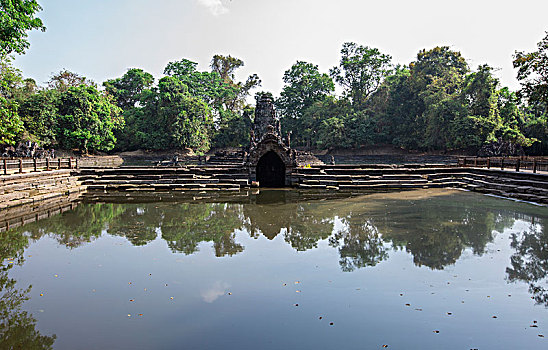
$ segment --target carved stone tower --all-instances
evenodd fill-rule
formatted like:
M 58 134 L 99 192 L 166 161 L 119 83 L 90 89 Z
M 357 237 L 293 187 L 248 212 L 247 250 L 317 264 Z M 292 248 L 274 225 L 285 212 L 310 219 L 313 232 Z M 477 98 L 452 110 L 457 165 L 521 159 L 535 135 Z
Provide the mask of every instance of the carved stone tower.
M 248 158 L 246 164 L 249 169 L 249 177 L 251 181 L 258 181 L 261 187 L 282 187 L 291 185 L 291 175 L 293 170 L 296 166 L 296 153 L 289 146 L 285 144 L 281 136 L 281 125 L 274 108 L 273 99 L 270 94 L 263 94 L 258 97 L 255 113 L 255 119 L 251 134 L 251 139 Z

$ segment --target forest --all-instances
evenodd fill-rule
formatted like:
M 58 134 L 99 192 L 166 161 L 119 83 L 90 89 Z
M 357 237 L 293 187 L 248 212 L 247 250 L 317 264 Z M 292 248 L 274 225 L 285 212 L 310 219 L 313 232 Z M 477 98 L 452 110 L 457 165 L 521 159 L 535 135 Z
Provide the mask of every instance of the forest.
M 393 62 L 392 57 L 376 48 L 350 42 L 342 44 L 339 65 L 320 73 L 318 66 L 311 62 L 297 61 L 283 73 L 283 89 L 275 101 L 284 136 L 291 132 L 292 146 L 315 150 L 356 149 L 386 145 L 412 151 L 485 155 L 548 155 L 548 31 L 534 52 L 516 52 L 512 58 L 522 88 L 516 92 L 502 86 L 489 65 L 470 67 L 461 53 L 446 46 L 420 50 L 414 61 L 403 64 Z M 236 81 L 236 71 L 244 65 L 244 60 L 227 55 L 214 55 L 208 70 L 201 71 L 195 62 L 186 58 L 166 64 L 162 77 L 155 77 L 141 68 L 131 68 L 122 76 L 97 83 L 75 72 L 64 70 L 54 74 L 44 87 L 24 75 L 13 64 L 13 54 L 23 54 L 29 46 L 26 32 L 33 29 L 46 30 L 36 13 L 41 7 L 33 0 L 23 1 L 0 1 L 0 27 L 0 148 L 23 142 L 36 142 L 40 147 L 73 150 L 84 153 L 115 152 L 138 150 L 175 150 L 190 149 L 199 154 L 214 148 L 247 146 L 254 112 L 250 97 L 266 93 L 256 91 L 261 85 L 260 77 L 254 73 L 244 81 Z M 10 20 L 16 12 L 18 21 Z

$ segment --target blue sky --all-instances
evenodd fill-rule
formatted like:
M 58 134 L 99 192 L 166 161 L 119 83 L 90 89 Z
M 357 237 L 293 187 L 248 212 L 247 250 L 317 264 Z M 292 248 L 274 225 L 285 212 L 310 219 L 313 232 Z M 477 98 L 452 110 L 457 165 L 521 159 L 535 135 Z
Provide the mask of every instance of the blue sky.
M 420 49 L 446 45 L 460 51 L 472 67 L 485 63 L 499 69 L 496 73 L 504 85 L 514 89 L 519 88 L 512 65 L 512 54 L 516 51 L 532 51 L 548 30 L 548 0 L 499 1 L 485 0 L 417 0 L 413 1 L 395 0 L 183 0 L 38 0 L 44 10 L 39 14 L 48 29 L 45 33 L 35 31 L 30 34 L 31 47 L 25 55 L 17 57 L 16 64 L 26 75 L 43 84 L 54 73 L 66 68 L 101 83 L 107 79 L 119 77 L 129 68 L 142 68 L 159 78 L 168 62 L 185 58 L 198 62 L 200 70 L 207 70 L 213 54 L 232 55 L 243 60 L 246 65 L 236 75 L 242 81 L 250 74 L 257 73 L 264 83 L 260 90 L 270 91 L 277 95 L 281 89 L 283 72 L 299 59 L 319 65 L 321 71 L 325 72 L 338 63 L 341 45 L 346 41 L 379 48 L 382 52 L 392 55 L 394 63 L 409 64 Z

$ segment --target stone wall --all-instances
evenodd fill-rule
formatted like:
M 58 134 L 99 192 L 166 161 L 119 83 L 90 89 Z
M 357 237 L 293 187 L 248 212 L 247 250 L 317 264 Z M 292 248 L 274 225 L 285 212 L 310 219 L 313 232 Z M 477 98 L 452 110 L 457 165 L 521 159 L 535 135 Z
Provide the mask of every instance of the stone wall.
M 77 175 L 77 171 L 66 169 L 58 170 L 0 176 L 0 216 L 7 215 L 6 209 L 24 205 L 37 204 L 50 199 L 66 197 L 72 194 L 78 194 L 85 190 L 85 187 L 79 179 Z

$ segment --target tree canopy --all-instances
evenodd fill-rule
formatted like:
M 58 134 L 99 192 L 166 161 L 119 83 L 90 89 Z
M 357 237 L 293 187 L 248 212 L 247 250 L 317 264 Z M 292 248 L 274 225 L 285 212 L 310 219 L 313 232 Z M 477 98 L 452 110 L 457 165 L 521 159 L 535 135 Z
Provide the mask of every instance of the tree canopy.
M 14 53 L 22 54 L 30 45 L 27 39 L 28 35 L 27 32 L 34 29 L 45 31 L 45 28 L 40 18 L 36 17 L 36 13 L 42 10 L 41 6 L 34 0 L 0 0 L 0 57 Z

